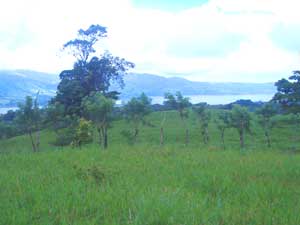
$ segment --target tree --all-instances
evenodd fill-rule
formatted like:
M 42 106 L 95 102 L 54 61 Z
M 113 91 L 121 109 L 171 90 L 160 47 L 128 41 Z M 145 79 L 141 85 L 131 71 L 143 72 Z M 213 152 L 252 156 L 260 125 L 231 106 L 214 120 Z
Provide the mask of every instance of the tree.
M 232 123 L 231 120 L 231 116 L 230 112 L 226 111 L 219 111 L 217 118 L 215 121 L 218 129 L 219 130 L 221 135 L 221 139 L 224 151 L 226 149 L 225 140 L 225 133 L 226 129 L 230 128 Z
M 250 114 L 247 109 L 247 108 L 239 106 L 240 105 L 234 105 L 232 110 L 231 117 L 232 127 L 236 128 L 239 134 L 240 143 L 240 147 L 243 148 L 245 147 L 245 134 L 246 132 L 250 132 L 250 121 L 251 119 Z
M 82 118 L 79 121 L 78 128 L 77 126 L 75 138 L 71 144 L 73 146 L 77 146 L 81 148 L 82 145 L 90 143 L 93 141 L 92 128 L 92 123 L 89 121 Z
M 59 129 L 66 127 L 67 127 L 65 115 L 64 117 L 64 105 L 60 104 L 62 103 L 55 102 L 54 104 L 49 104 L 46 109 L 46 119 L 45 121 L 48 126 L 51 126 L 53 131 L 57 133 Z
M 164 126 L 166 119 L 166 111 L 164 111 L 163 114 L 163 118 L 160 125 L 160 146 L 163 146 L 164 144 Z
M 287 79 L 282 79 L 276 82 L 275 85 L 277 88 L 277 92 L 273 98 L 273 102 L 274 101 L 280 104 L 285 111 L 285 112 L 297 114 L 300 113 L 300 71 L 294 71 L 292 76 L 290 76 L 287 81 Z
M 133 125 L 133 130 L 134 130 L 133 134 L 128 133 L 123 131 L 123 135 L 127 136 L 127 138 L 132 139 L 132 142 L 135 143 L 140 130 L 140 126 L 143 125 L 149 125 L 150 123 L 146 121 L 145 117 L 151 112 L 151 99 L 147 97 L 143 92 L 139 97 L 135 97 L 130 100 L 124 107 L 124 115 L 127 121 Z
M 199 120 L 200 124 L 201 132 L 203 139 L 203 140 L 206 145 L 209 141 L 209 135 L 208 128 L 209 122 L 211 118 L 211 114 L 210 111 L 208 111 L 206 103 L 202 103 L 195 107 L 193 107 L 193 110 L 196 114 Z
M 261 108 L 257 111 L 258 117 L 259 120 L 258 120 L 264 131 L 264 133 L 267 143 L 268 147 L 271 147 L 271 143 L 270 134 L 271 130 L 274 126 L 275 125 L 275 121 L 274 116 L 276 115 L 277 111 L 272 103 L 267 103 Z
M 166 106 L 176 110 L 179 112 L 180 119 L 181 119 L 183 126 L 185 129 L 185 145 L 188 145 L 189 141 L 189 130 L 185 119 L 188 118 L 188 113 L 187 108 L 192 104 L 189 102 L 189 98 L 185 97 L 182 96 L 181 92 L 176 92 L 175 97 L 174 95 L 170 93 L 166 93 L 165 95 L 165 99 L 164 103 Z
M 100 146 L 102 142 L 102 145 L 105 150 L 108 146 L 108 129 L 110 125 L 113 110 L 114 102 L 112 99 L 106 97 L 100 93 L 93 93 L 92 95 L 84 98 L 83 101 L 83 105 L 85 113 L 88 117 L 89 119 L 93 121 L 96 126 L 99 136 L 99 140 Z
M 41 120 L 41 116 L 37 101 L 37 96 L 34 102 L 32 98 L 33 97 L 27 96 L 25 100 L 25 103 L 20 103 L 18 106 L 19 108 L 17 112 L 17 116 L 16 118 L 17 122 L 22 129 L 23 130 L 29 135 L 32 145 L 33 151 L 36 152 L 39 150 L 40 141 L 39 138 L 40 124 Z M 36 136 L 34 138 L 33 134 L 35 132 L 36 132 Z
M 112 82 L 117 83 L 122 89 L 124 85 L 123 78 L 129 69 L 133 68 L 134 64 L 122 58 L 112 56 L 109 52 L 105 51 L 100 57 L 90 56 L 96 52 L 95 45 L 100 39 L 106 37 L 106 28 L 99 25 L 92 25 L 86 30 L 78 30 L 78 38 L 68 42 L 63 46 L 63 50 L 67 50 L 74 55 L 77 60 L 71 70 L 65 70 L 60 73 L 60 83 L 59 83 L 56 97 L 52 101 L 52 103 L 59 102 L 65 106 L 65 114 L 70 115 L 76 115 L 81 117 L 83 112 L 82 103 L 83 98 L 90 95 L 94 92 L 100 92 L 106 97 L 117 99 L 119 93 L 114 91 L 109 91 L 109 88 Z

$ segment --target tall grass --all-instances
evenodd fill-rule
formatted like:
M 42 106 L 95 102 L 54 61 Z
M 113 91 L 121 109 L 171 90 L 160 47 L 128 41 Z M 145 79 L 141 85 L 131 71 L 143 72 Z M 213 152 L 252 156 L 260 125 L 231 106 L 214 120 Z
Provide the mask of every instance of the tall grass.
M 240 152 L 236 130 L 228 130 L 226 137 L 227 150 L 222 150 L 219 134 L 214 124 L 210 124 L 211 142 L 207 146 L 203 144 L 197 123 L 190 119 L 191 139 L 189 146 L 184 147 L 184 132 L 177 121 L 177 114 L 169 111 L 165 127 L 166 143 L 164 147 L 159 147 L 159 135 L 160 113 L 154 113 L 149 117 L 157 127 L 146 127 L 141 131 L 138 143 L 133 146 L 128 146 L 120 133 L 128 125 L 123 121 L 117 121 L 110 132 L 110 146 L 108 150 L 100 150 L 97 142 L 79 149 L 53 147 L 48 144 L 55 137 L 51 131 L 42 132 L 42 152 L 32 153 L 28 137 L 22 136 L 0 142 L 0 224 L 105 224 L 109 225 L 120 224 L 158 225 L 173 224 L 234 225 L 265 224 L 300 225 L 300 156 L 296 154 L 299 145 L 291 125 L 282 124 L 272 132 L 273 147 L 268 149 L 258 125 L 253 125 L 253 134 L 246 137 L 247 148 Z

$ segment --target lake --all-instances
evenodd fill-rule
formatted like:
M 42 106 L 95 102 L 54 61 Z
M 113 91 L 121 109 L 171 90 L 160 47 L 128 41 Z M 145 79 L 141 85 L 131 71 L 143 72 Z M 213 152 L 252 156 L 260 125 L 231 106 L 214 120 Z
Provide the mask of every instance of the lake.
M 241 99 L 246 100 L 250 100 L 254 102 L 262 101 L 265 102 L 271 100 L 274 95 L 275 94 L 257 94 L 255 95 L 197 95 L 185 96 L 190 98 L 191 103 L 196 104 L 196 103 L 205 102 L 211 105 L 226 104 L 228 104 L 236 101 Z M 162 104 L 164 101 L 164 97 L 162 96 L 151 96 L 152 102 L 152 104 Z M 122 102 L 120 101 L 117 103 L 119 104 Z M 126 99 L 125 102 L 127 101 Z

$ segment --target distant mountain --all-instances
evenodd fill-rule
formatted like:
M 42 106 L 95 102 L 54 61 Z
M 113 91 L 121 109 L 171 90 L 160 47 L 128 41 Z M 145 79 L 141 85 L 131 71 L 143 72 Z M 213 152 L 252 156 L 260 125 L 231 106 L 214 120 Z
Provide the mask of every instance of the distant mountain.
M 150 96 L 163 96 L 167 92 L 172 92 L 181 91 L 185 95 L 241 95 L 264 94 L 273 94 L 277 91 L 273 83 L 238 83 L 202 82 L 196 82 L 177 77 L 173 77 L 167 78 L 155 75 L 147 74 L 130 74 L 125 77 L 125 88 L 122 90 L 113 86 L 112 89 L 122 92 L 121 98 L 129 98 L 137 95 L 143 92 Z
M 38 72 L 34 71 L 24 70 L 13 70 L 15 71 L 7 70 L 0 70 L 0 106 L 4 107 L 5 106 L 9 107 L 14 106 L 19 102 L 24 100 L 25 96 L 29 95 L 31 96 L 36 95 L 39 90 L 40 102 L 44 104 L 55 94 L 58 82 L 59 81 L 58 76 L 51 74 Z
M 162 96 L 167 92 L 173 92 L 180 91 L 185 95 L 237 95 L 270 94 L 274 94 L 276 90 L 273 83 L 229 83 L 195 82 L 187 80 L 182 78 L 176 77 L 167 78 L 160 76 L 148 74 L 137 74 L 131 73 L 124 77 L 125 86 L 122 91 L 117 85 L 113 84 L 110 90 L 116 90 L 121 92 L 121 99 L 127 99 L 139 95 L 142 91 L 149 96 Z M 7 107 L 16 106 L 17 102 L 23 101 L 25 96 L 28 95 L 34 96 L 40 90 L 40 96 L 41 104 L 45 104 L 51 97 L 55 95 L 56 90 L 59 79 L 57 75 L 26 70 L 0 70 L 0 107 Z

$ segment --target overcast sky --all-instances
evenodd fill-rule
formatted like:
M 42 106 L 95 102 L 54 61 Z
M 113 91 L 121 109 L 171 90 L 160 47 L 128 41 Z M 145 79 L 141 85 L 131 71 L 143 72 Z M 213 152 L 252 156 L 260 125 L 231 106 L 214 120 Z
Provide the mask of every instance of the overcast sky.
M 74 61 L 72 57 L 60 52 L 61 46 L 66 42 L 76 37 L 77 30 L 81 28 L 86 29 L 92 24 L 99 24 L 108 28 L 108 38 L 102 41 L 99 51 L 105 49 L 136 64 L 135 72 L 141 72 L 169 76 L 180 76 L 188 79 L 202 81 L 227 81 L 258 82 L 275 81 L 283 77 L 288 77 L 293 70 L 300 69 L 300 2 L 296 0 L 160 0 L 14 0 L 7 1 L 0 0 L 1 4 L 0 13 L 0 69 L 31 69 L 45 72 L 58 73 L 62 70 L 71 68 Z

